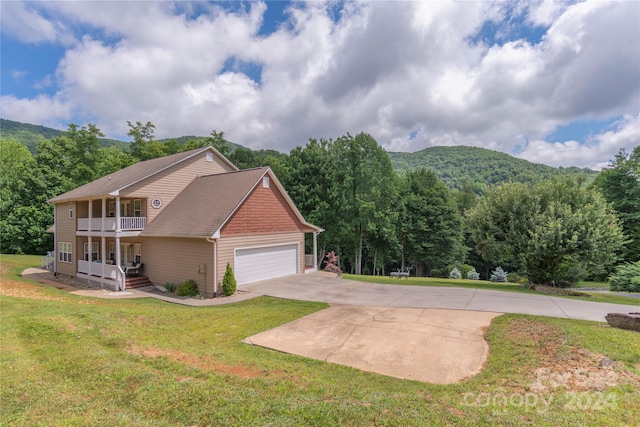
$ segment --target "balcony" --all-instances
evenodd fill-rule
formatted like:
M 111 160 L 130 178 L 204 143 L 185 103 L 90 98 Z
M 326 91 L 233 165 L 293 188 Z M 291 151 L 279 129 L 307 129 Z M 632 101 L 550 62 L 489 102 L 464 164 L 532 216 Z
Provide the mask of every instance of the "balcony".
M 117 267 L 114 265 L 105 264 L 104 266 L 101 262 L 92 262 L 80 260 L 78 262 L 78 272 L 83 274 L 115 280 L 117 277 Z M 103 274 L 103 268 L 104 270 L 104 277 Z
M 104 218 L 104 229 L 103 226 L 103 218 L 78 218 L 78 231 L 116 231 L 116 218 L 112 217 Z M 144 229 L 146 225 L 146 217 L 120 217 L 120 231 L 139 231 Z

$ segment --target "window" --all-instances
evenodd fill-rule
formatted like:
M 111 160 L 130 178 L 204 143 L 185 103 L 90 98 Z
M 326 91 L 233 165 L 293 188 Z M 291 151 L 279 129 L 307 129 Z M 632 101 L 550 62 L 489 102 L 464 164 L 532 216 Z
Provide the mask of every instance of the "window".
M 210 152 L 206 152 L 206 161 L 208 162 L 212 162 L 213 160 L 213 153 L 209 151 Z
M 141 199 L 134 199 L 134 217 L 141 217 Z
M 109 242 L 108 244 L 109 260 L 114 261 L 115 261 L 115 242 Z
M 141 263 L 141 243 L 134 243 L 134 263 L 136 264 Z
M 74 202 L 69 202 L 69 218 L 72 219 L 74 218 Z
M 72 244 L 67 242 L 59 242 L 59 260 L 62 262 L 72 263 Z
M 108 206 L 108 217 L 115 217 L 115 202 L 113 201 L 109 201 Z
M 264 176 L 266 177 L 263 177 L 263 188 L 269 188 L 270 186 L 270 180 L 268 176 Z
M 162 203 L 161 199 L 157 198 L 153 198 L 155 199 L 152 199 L 151 204 L 153 208 L 157 208 L 156 209 L 161 207 Z
M 98 242 L 92 242 L 92 255 L 91 259 L 89 259 L 88 248 L 88 242 L 84 242 L 84 260 L 87 261 L 92 260 L 90 261 L 95 261 L 99 259 L 99 257 Z

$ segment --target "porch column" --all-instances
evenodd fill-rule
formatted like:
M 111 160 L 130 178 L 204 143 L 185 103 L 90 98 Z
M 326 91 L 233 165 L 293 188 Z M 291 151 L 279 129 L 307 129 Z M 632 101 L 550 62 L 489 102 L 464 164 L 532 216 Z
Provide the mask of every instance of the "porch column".
M 106 240 L 104 236 L 102 236 L 101 239 L 101 257 L 102 263 L 101 270 L 102 268 L 101 274 L 101 278 L 105 278 L 106 253 Z M 104 225 L 104 215 L 103 217 L 103 227 Z M 101 282 L 101 286 L 102 288 L 102 284 Z M 103 206 L 104 208 L 104 203 Z
M 119 196 L 120 195 L 116 196 L 115 208 L 116 220 L 116 233 L 120 232 L 121 231 L 120 216 L 120 198 Z M 117 244 L 116 250 L 119 251 L 119 244 Z M 119 262 L 119 258 L 118 256 L 118 260 Z
M 313 267 L 317 269 L 318 265 L 317 256 L 317 236 L 318 232 L 313 232 Z
M 89 232 L 93 231 L 92 222 L 92 208 L 93 200 L 89 200 L 88 203 L 88 220 L 89 224 L 88 229 Z M 89 241 L 89 246 L 91 246 L 91 241 Z
M 101 231 L 105 231 L 105 221 L 106 213 L 107 201 L 104 197 L 101 201 L 102 203 L 101 227 Z

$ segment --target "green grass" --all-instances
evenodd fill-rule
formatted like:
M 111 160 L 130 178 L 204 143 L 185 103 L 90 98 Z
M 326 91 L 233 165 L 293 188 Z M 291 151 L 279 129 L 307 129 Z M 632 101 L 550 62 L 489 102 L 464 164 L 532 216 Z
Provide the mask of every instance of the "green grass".
M 400 285 L 427 286 L 469 288 L 512 292 L 541 295 L 541 293 L 535 290 L 526 288 L 519 284 L 511 283 L 500 283 L 481 280 L 451 279 L 427 277 L 411 277 L 404 279 L 389 278 L 388 276 L 376 276 L 344 274 L 344 278 L 351 280 L 373 283 Z M 585 291 L 588 296 L 576 297 L 578 296 L 553 295 L 558 297 L 582 300 L 587 300 L 593 302 L 600 302 L 640 306 L 640 299 L 610 294 L 604 294 Z
M 166 303 L 153 299 L 103 300 L 79 297 L 50 287 L 29 283 L 16 276 L 25 266 L 39 264 L 39 258 L 1 256 L 3 294 L 0 298 L 0 425 L 95 426 L 239 426 L 323 426 L 522 425 L 634 425 L 640 415 L 640 387 L 627 382 L 595 392 L 574 393 L 559 389 L 537 396 L 536 405 L 524 405 L 524 399 L 534 400 L 529 388 L 536 378 L 535 370 L 550 362 L 561 362 L 576 349 L 586 349 L 618 361 L 623 368 L 638 375 L 640 366 L 640 334 L 614 329 L 602 323 L 506 314 L 495 319 L 486 335 L 492 349 L 485 369 L 478 375 L 458 385 L 437 385 L 397 379 L 242 344 L 244 338 L 325 308 L 326 304 L 261 298 L 230 305 L 195 308 Z M 26 290 L 29 298 L 6 295 L 5 283 Z M 541 397 L 551 401 L 549 408 L 543 406 Z

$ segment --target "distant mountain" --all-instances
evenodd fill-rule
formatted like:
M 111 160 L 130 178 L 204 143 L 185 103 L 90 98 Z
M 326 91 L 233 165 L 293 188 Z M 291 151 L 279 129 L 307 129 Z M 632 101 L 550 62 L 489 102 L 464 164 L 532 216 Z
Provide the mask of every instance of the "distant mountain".
M 458 188 L 462 180 L 468 180 L 475 186 L 500 184 L 504 182 L 532 182 L 555 175 L 572 173 L 583 174 L 592 179 L 598 173 L 592 170 L 574 167 L 566 168 L 556 168 L 519 159 L 507 154 L 478 147 L 464 146 L 456 146 L 450 147 L 438 146 L 424 149 L 413 153 L 389 152 L 393 167 L 399 173 L 422 168 L 432 169 L 449 187 Z M 24 144 L 35 154 L 37 143 L 42 140 L 64 135 L 64 131 L 4 119 L 0 119 L 0 138 L 13 139 Z M 251 150 L 238 144 L 229 142 L 230 153 L 240 148 L 253 153 L 253 157 L 261 159 L 268 157 L 280 158 L 286 155 L 274 150 Z M 117 146 L 127 151 L 130 143 L 111 139 L 99 139 L 103 146 Z M 205 139 L 207 137 L 191 136 L 161 139 L 160 142 L 175 141 L 180 145 L 189 141 Z
M 36 148 L 38 143 L 42 140 L 47 140 L 64 135 L 64 131 L 54 129 L 43 126 L 24 123 L 4 119 L 0 119 L 0 138 L 5 139 L 12 139 L 25 145 L 29 149 L 32 154 L 36 154 Z M 112 139 L 100 138 L 100 144 L 104 146 L 117 146 L 126 150 L 129 143 Z
M 468 180 L 475 184 L 500 184 L 506 182 L 531 182 L 559 174 L 583 174 L 592 179 L 598 172 L 588 169 L 581 169 L 576 167 L 564 168 L 556 168 L 523 160 L 504 153 L 477 147 L 465 146 L 436 146 L 412 153 L 394 152 L 388 152 L 394 169 L 400 173 L 421 168 L 431 169 L 450 187 L 457 188 L 462 180 Z

